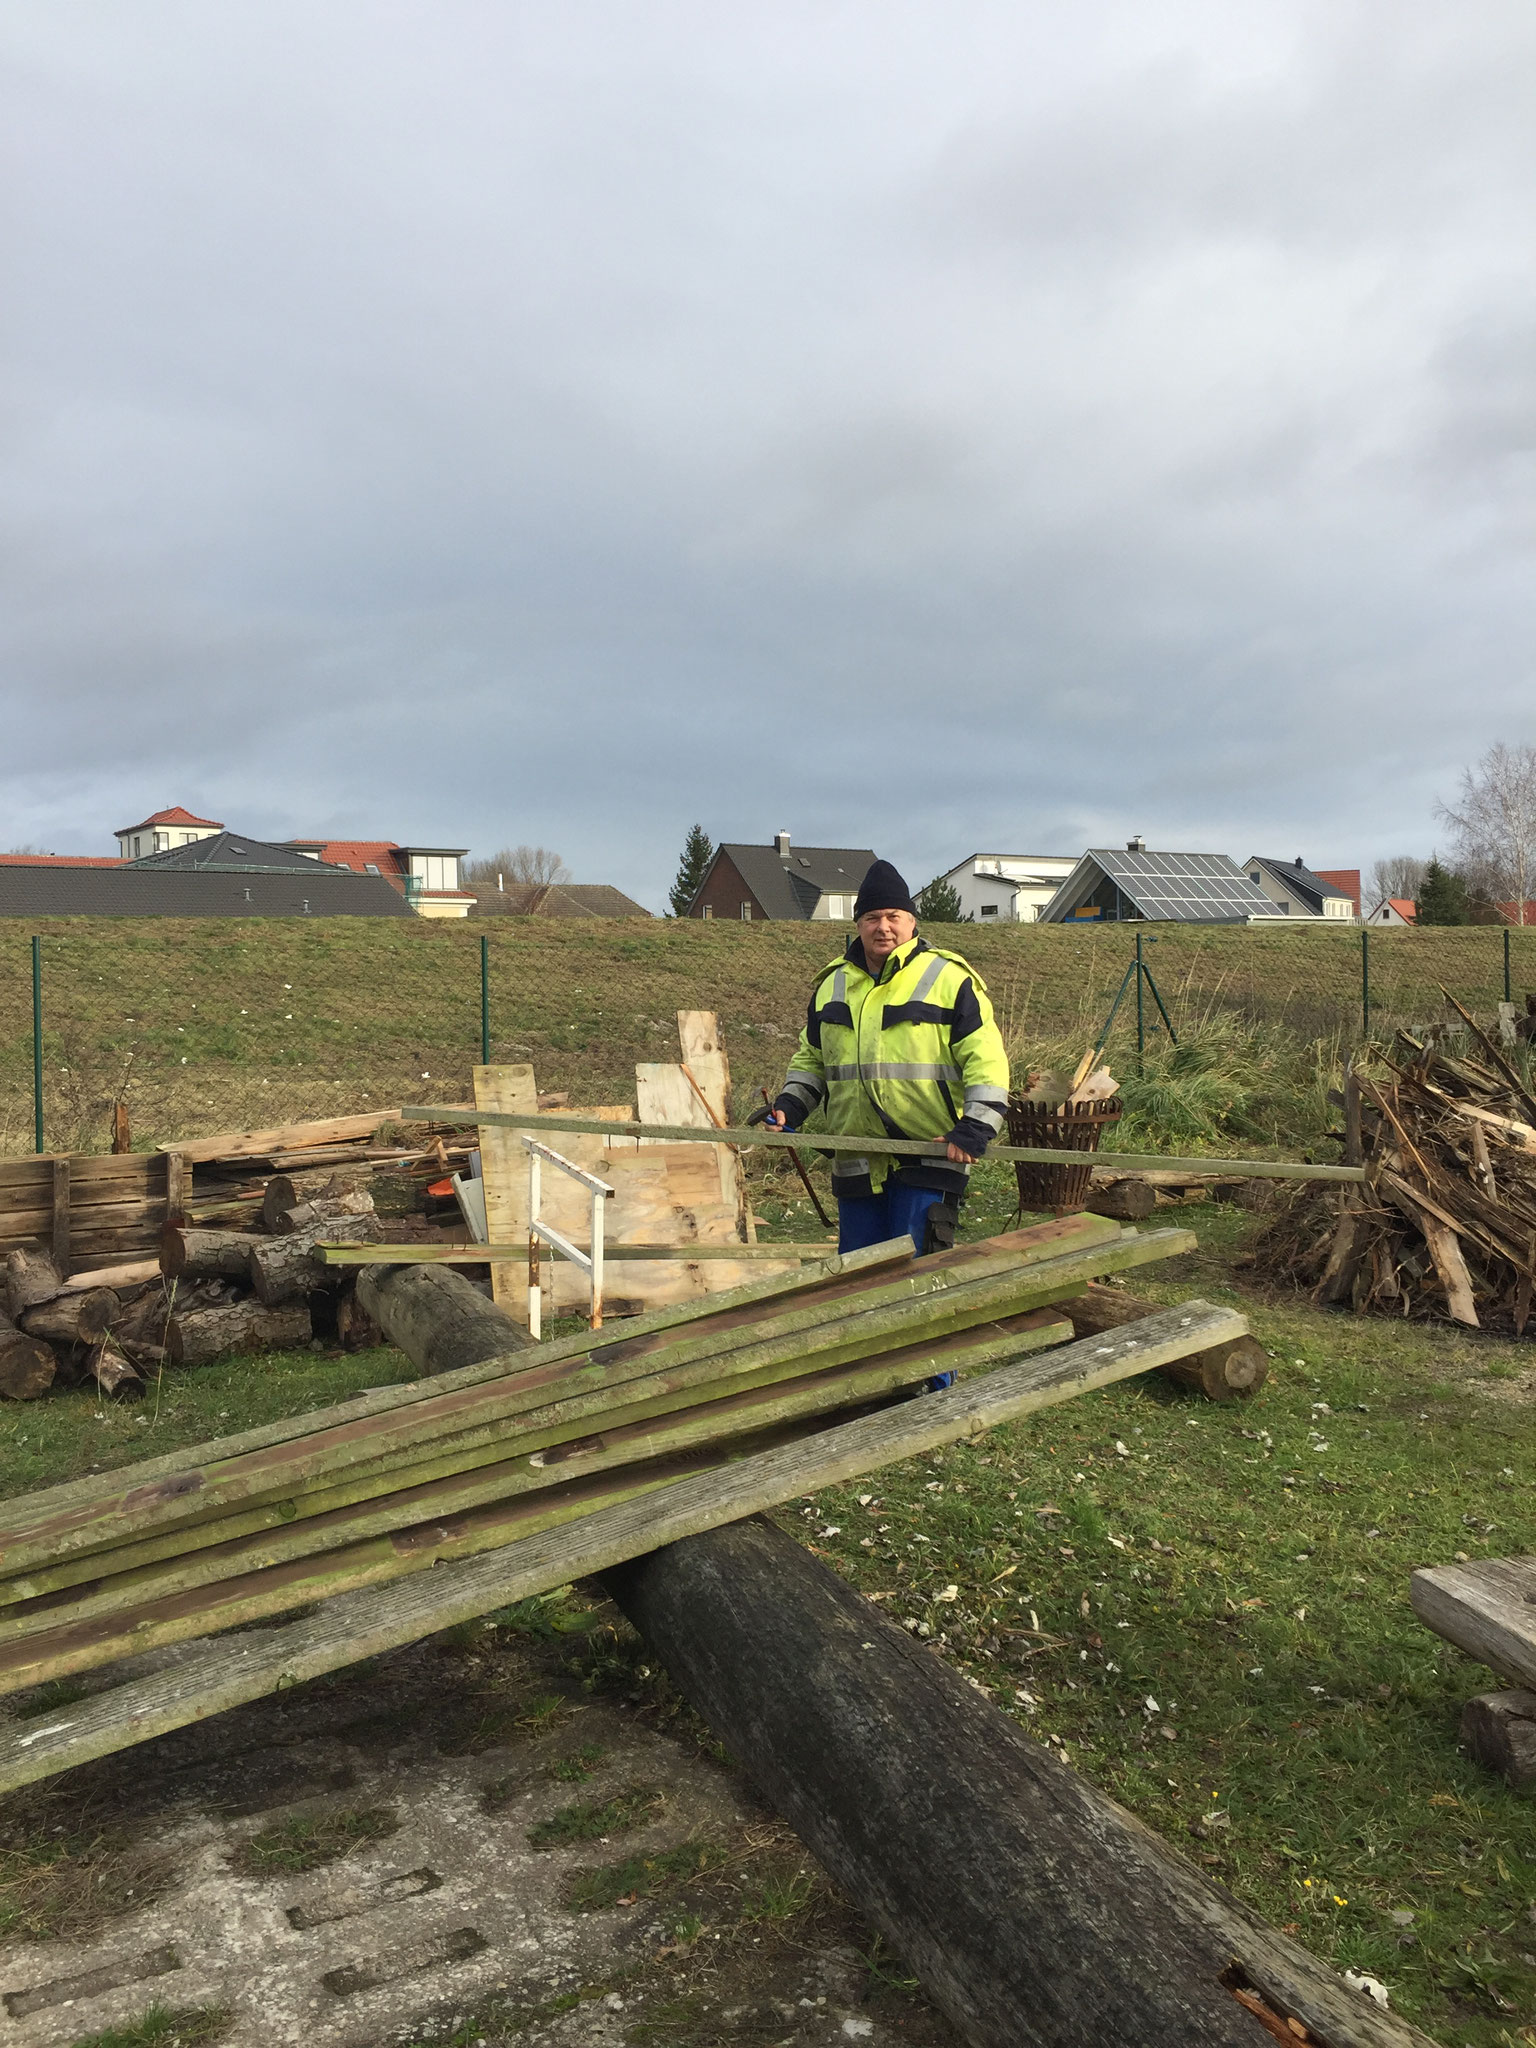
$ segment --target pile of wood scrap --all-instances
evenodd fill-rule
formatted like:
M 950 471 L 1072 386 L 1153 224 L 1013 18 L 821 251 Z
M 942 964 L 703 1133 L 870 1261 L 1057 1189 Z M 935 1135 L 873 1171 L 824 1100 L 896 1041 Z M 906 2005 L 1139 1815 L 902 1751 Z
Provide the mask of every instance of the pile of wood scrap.
M 1188 1231 L 1124 1232 L 1105 1220 L 1082 1215 L 916 1261 L 908 1239 L 719 1298 L 702 1314 L 692 1305 L 661 1312 L 647 1325 L 577 1336 L 166 1457 L 11 1503 L 0 1516 L 0 1689 L 3 1693 L 491 1550 L 849 1418 L 939 1374 L 988 1368 L 1073 1337 L 1060 1305 L 1093 1279 L 1192 1248 Z
M 1111 1156 L 1100 1155 L 1103 1164 L 1096 1163 L 1086 1206 L 1095 1213 L 1129 1221 L 1145 1220 L 1158 1208 L 1205 1202 L 1230 1203 L 1256 1210 L 1267 1209 L 1273 1201 L 1273 1184 L 1241 1174 L 1228 1167 L 1201 1172 L 1150 1169 L 1130 1173 L 1114 1167 Z
M 1477 1055 L 1457 1055 L 1400 1032 L 1390 1052 L 1351 1072 L 1339 1103 L 1345 1114 L 1346 1163 L 1361 1157 L 1372 1171 L 1367 1183 L 1336 1196 L 1304 1184 L 1283 1204 L 1255 1247 L 1254 1263 L 1264 1274 L 1307 1287 L 1319 1302 L 1350 1306 L 1357 1312 L 1452 1319 L 1466 1325 L 1524 1333 L 1529 1322 L 1536 1271 L 1536 1101 L 1520 1073 L 1486 1035 L 1476 1031 Z

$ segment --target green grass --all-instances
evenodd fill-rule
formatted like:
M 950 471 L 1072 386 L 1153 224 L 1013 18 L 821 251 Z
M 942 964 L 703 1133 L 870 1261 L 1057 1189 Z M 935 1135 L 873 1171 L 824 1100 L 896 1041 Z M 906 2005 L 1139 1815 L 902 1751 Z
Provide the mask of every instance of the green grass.
M 229 1860 L 241 1875 L 266 1878 L 299 1874 L 333 1862 L 370 1842 L 385 1839 L 398 1830 L 399 1818 L 388 1808 L 372 1808 L 293 1817 L 270 1826 L 241 1844 Z
M 654 1786 L 631 1785 L 602 1800 L 572 1802 L 527 1831 L 528 1842 L 534 1849 L 551 1849 L 587 1841 L 600 1840 L 647 1825 L 657 1816 L 663 1805 L 662 1793 Z
M 597 1911 L 623 1904 L 661 1897 L 682 1887 L 691 1879 L 720 1867 L 728 1858 L 729 1851 L 721 1844 L 694 1840 L 647 1856 L 635 1856 L 608 1866 L 576 1872 L 567 1880 L 563 1895 L 567 1907 L 576 1911 Z
M 573 1090 L 586 1102 L 630 1100 L 636 1059 L 676 1058 L 676 1010 L 705 1007 L 721 1015 L 741 1104 L 782 1076 L 815 971 L 844 940 L 841 927 L 717 922 L 487 921 L 61 919 L 32 924 L 0 920 L 0 1156 L 31 1150 L 30 935 L 43 935 L 47 1129 L 50 1146 L 106 1150 L 111 1100 L 123 1094 L 132 1106 L 136 1144 L 415 1100 L 465 1100 L 479 1045 L 479 936 L 490 937 L 492 1058 L 533 1061 L 542 1087 Z M 1149 957 L 1178 1028 L 1213 1009 L 1284 1026 L 1303 1043 L 1358 1031 L 1359 935 L 1355 930 L 1163 928 Z M 1019 1047 L 1097 1032 L 1132 950 L 1127 929 L 935 927 L 933 939 L 965 953 L 988 980 L 1004 1029 Z M 1372 934 L 1372 986 L 1382 1019 L 1439 1016 L 1443 980 L 1484 1015 L 1503 992 L 1500 931 L 1443 929 Z M 1536 935 L 1514 932 L 1516 986 L 1536 985 Z M 1112 1050 L 1123 1068 L 1132 1026 L 1124 1009 Z
M 547 1775 L 560 1782 L 583 1782 L 593 1774 L 609 1754 L 601 1745 L 589 1743 L 550 1764 L 547 1769 Z
M 1511 2048 L 1536 2002 L 1536 1855 L 1532 1804 L 1461 1755 L 1456 1735 L 1463 1702 L 1496 1681 L 1416 1622 L 1408 1602 L 1408 1575 L 1419 1564 L 1536 1551 L 1536 1411 L 1490 1397 L 1521 1347 L 1464 1333 L 1245 1303 L 1274 1365 L 1257 1399 L 1228 1407 L 1194 1402 L 1154 1376 L 1094 1394 L 1032 1422 L 825 1495 L 785 1520 L 904 1626 L 960 1665 L 1003 1707 L 1259 1910 L 1331 1961 L 1381 1976 L 1399 2009 L 1457 2048 Z M 1166 1212 L 1198 1221 L 1207 1250 L 1137 1284 L 1155 1299 L 1230 1298 L 1230 1256 L 1253 1220 L 1229 1209 Z
M 226 2007 L 175 2009 L 156 2003 L 135 2021 L 78 2038 L 71 2048 L 196 2048 L 219 2041 L 228 2031 L 234 2016 Z
M 417 1376 L 415 1367 L 396 1349 L 386 1347 L 352 1354 L 280 1353 L 228 1358 L 186 1374 L 167 1371 L 140 1402 L 129 1405 L 101 1401 L 82 1389 L 52 1391 L 44 1401 L 0 1407 L 0 1497 L 10 1497 L 98 1470 L 119 1467 L 187 1445 L 202 1443 L 342 1400 L 364 1388 L 401 1383 Z

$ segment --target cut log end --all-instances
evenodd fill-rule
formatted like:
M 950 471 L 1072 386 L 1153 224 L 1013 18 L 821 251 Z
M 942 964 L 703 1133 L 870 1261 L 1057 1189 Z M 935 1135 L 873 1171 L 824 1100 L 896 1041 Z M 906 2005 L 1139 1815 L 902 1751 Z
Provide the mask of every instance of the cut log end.
M 6 1268 L 6 1311 L 12 1321 L 18 1321 L 26 1310 L 51 1301 L 65 1290 L 64 1275 L 49 1253 L 30 1247 L 19 1247 L 8 1254 Z
M 1251 1335 L 1245 1335 L 1158 1368 L 1167 1377 L 1218 1402 L 1250 1396 L 1267 1380 L 1269 1361 L 1265 1350 Z M 1063 1303 L 1064 1313 L 1068 1315 L 1078 1336 L 1099 1334 L 1157 1313 L 1157 1305 L 1121 1289 L 1091 1283 L 1084 1293 Z
M 0 1328 L 0 1396 L 12 1400 L 28 1400 L 37 1398 L 48 1391 L 54 1380 L 57 1367 L 55 1354 L 48 1344 L 21 1331 Z
M 1460 1728 L 1461 1740 L 1475 1760 L 1503 1776 L 1511 1787 L 1522 1790 L 1536 1785 L 1536 1691 L 1513 1690 L 1474 1697 L 1464 1708 Z

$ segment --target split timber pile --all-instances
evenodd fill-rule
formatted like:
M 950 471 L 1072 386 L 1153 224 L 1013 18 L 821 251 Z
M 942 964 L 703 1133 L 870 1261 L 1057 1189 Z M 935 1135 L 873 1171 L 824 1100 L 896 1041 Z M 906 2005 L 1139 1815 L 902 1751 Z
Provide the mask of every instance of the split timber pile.
M 383 1234 L 368 1183 L 379 1169 L 421 1177 L 445 1172 L 450 1155 L 440 1136 L 405 1148 L 374 1143 L 374 1132 L 393 1112 L 198 1139 L 153 1153 L 51 1156 L 0 1163 L 0 1397 L 26 1400 L 91 1381 L 102 1393 L 131 1397 L 163 1366 L 197 1366 L 234 1352 L 298 1348 L 317 1340 L 349 1351 L 379 1342 L 378 1330 L 358 1309 L 352 1275 L 316 1269 L 310 1251 L 324 1242 L 375 1243 Z
M 260 1679 L 260 1637 L 211 1646 L 208 1688 L 182 1670 L 173 1707 L 133 1714 L 120 1687 L 117 1712 L 91 1738 L 95 1755 L 229 1704 L 228 1662 L 244 1660 L 243 1699 L 496 1606 L 572 1577 L 1092 1387 L 1242 1338 L 1242 1317 L 1195 1302 L 1076 1342 L 1064 1304 L 1095 1279 L 1193 1248 L 1190 1232 L 1170 1229 L 1139 1234 L 1084 1214 L 917 1261 L 908 1238 L 609 1329 L 525 1350 L 12 1502 L 0 1521 L 0 1692 L 9 1693 L 323 1600 L 319 1663 L 280 1650 L 280 1670 Z M 0 1788 L 75 1762 L 67 1721 L 0 1752 Z M 892 1398 L 942 1372 L 988 1377 L 890 1410 Z M 387 1597 L 361 1616 L 344 1606 L 372 1589 Z M 424 1589 L 414 1601 L 397 1582 L 413 1577 Z M 517 1552 L 543 1561 L 519 1577 Z
M 1438 1318 L 1524 1335 L 1530 1319 L 1536 1273 L 1536 1097 L 1504 1053 L 1473 1025 L 1480 1056 L 1459 1055 L 1401 1032 L 1369 1071 L 1350 1074 L 1343 1099 L 1346 1151 L 1367 1161 L 1369 1180 L 1336 1196 L 1306 1187 L 1281 1208 L 1255 1248 L 1255 1262 L 1269 1275 L 1309 1288 L 1317 1301 L 1369 1313 Z

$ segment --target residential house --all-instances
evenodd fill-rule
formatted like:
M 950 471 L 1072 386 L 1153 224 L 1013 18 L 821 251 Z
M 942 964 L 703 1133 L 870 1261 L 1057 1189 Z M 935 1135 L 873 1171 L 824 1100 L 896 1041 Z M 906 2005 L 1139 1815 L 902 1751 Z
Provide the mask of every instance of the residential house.
M 702 919 L 850 921 L 859 886 L 876 857 L 872 849 L 812 847 L 793 848 L 788 831 L 780 831 L 769 847 L 730 842 L 719 845 L 685 915 Z
M 27 861 L 0 865 L 0 916 L 37 918 L 70 916 L 189 917 L 411 916 L 405 896 L 381 879 L 297 860 L 288 866 L 228 850 L 229 859 L 192 864 L 175 857 L 192 851 L 191 846 L 141 860 L 89 866 L 58 861 Z M 268 856 L 282 849 L 262 848 Z
M 937 879 L 953 887 L 960 901 L 961 916 L 980 922 L 1036 922 L 1057 890 L 1076 864 L 1076 856 L 1011 856 L 975 853 Z
M 462 887 L 460 864 L 469 849 L 401 845 L 395 842 L 362 842 L 292 839 L 282 844 L 289 850 L 306 858 L 381 877 L 406 896 L 419 915 L 436 918 L 464 918 L 476 903 L 476 896 Z
M 155 813 L 137 825 L 116 830 L 121 859 L 127 861 L 171 850 L 220 833 L 224 828 L 221 822 L 199 818 L 182 807 L 176 806 Z
M 1352 922 L 1356 914 L 1355 903 L 1351 895 L 1321 875 L 1307 869 L 1299 855 L 1290 863 L 1271 858 L 1253 855 L 1242 865 L 1248 880 L 1263 891 L 1287 915 L 1309 915 L 1337 921 Z
M 1380 900 L 1366 916 L 1363 921 L 1368 927 L 1413 925 L 1416 921 L 1416 903 L 1411 899 L 1397 899 L 1390 898 Z
M 500 888 L 484 892 L 478 900 L 478 915 L 506 915 L 539 917 L 616 918 L 651 917 L 651 912 L 614 886 L 570 883 L 554 884 L 504 882 Z
M 1090 849 L 1078 860 L 1043 912 L 1041 921 L 1072 923 L 1099 921 L 1158 920 L 1206 923 L 1253 923 L 1287 916 L 1228 856 L 1218 854 L 1148 851 L 1139 835 L 1123 849 Z
M 1316 874 L 1320 880 L 1329 884 L 1351 898 L 1353 909 L 1352 914 L 1357 920 L 1360 916 L 1362 899 L 1361 874 L 1359 870 L 1317 870 Z

